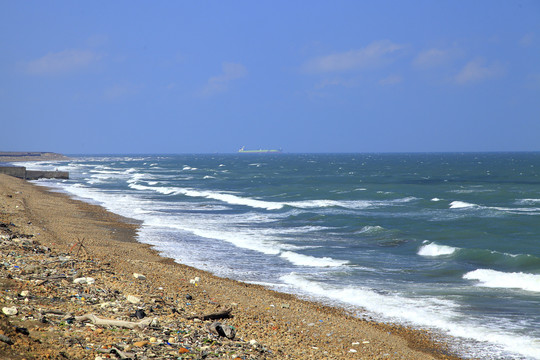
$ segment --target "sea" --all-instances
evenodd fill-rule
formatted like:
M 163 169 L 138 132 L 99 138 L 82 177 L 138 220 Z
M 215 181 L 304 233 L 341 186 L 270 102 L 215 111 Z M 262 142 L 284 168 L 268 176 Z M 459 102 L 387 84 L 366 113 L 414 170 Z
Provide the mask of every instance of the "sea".
M 346 309 L 356 316 L 428 329 L 442 339 L 451 339 L 452 350 L 465 357 L 488 359 L 540 359 L 540 153 L 424 153 L 380 154 L 282 154 L 98 155 L 74 156 L 67 161 L 22 164 L 31 169 L 70 171 L 70 180 L 39 180 L 34 182 L 100 206 L 141 223 L 138 239 L 177 261 L 221 276 L 255 284 Z

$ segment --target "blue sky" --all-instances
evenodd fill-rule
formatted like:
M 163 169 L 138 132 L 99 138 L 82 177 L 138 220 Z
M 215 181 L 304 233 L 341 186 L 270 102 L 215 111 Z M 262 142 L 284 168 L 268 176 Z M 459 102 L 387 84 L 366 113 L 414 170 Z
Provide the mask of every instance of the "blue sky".
M 286 152 L 413 152 L 452 151 L 540 151 L 540 1 L 157 1 L 5 1 L 0 2 L 0 125 L 3 133 L 0 151 L 52 151 L 73 154 L 138 153 L 234 153 L 239 148 L 281 148 Z

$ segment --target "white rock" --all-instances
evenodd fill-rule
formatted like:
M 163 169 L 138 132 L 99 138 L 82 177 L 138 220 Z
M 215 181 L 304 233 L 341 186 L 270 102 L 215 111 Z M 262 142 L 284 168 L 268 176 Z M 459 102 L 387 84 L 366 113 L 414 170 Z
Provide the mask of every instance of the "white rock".
M 141 280 L 146 280 L 146 276 L 142 274 L 137 273 L 133 273 L 134 278 Z
M 80 277 L 82 278 L 77 278 L 73 280 L 73 283 L 80 284 L 93 284 L 95 283 L 95 279 L 91 277 Z
M 17 314 L 18 312 L 17 308 L 14 306 L 12 307 L 3 307 L 2 310 L 3 313 L 8 316 L 12 316 Z
M 126 299 L 129 302 L 133 304 L 137 304 L 141 302 L 141 299 L 137 297 L 132 295 L 128 295 Z
M 253 346 L 257 345 L 258 343 L 256 340 L 252 339 L 249 343 Z
M 351 353 L 355 353 L 358 351 L 354 349 L 350 349 L 349 352 Z
M 25 297 L 27 297 L 29 295 L 29 291 L 27 290 L 23 290 L 22 292 L 21 290 L 20 296 Z

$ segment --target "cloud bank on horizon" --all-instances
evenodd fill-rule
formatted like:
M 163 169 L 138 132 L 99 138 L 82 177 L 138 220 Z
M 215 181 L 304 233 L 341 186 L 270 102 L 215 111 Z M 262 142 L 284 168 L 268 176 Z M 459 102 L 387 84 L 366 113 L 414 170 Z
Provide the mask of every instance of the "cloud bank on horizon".
M 111 4 L 39 3 L 8 3 L 1 5 L 4 53 L 0 58 L 0 112 L 4 129 L 15 135 L 4 143 L 2 150 L 42 150 L 69 153 L 163 153 L 234 152 L 240 144 L 250 147 L 277 147 L 293 152 L 492 151 L 540 151 L 540 33 L 540 4 L 533 1 L 514 2 L 480 1 L 469 4 L 449 2 L 409 2 L 385 1 L 375 4 L 347 1 L 332 4 L 315 1 L 310 8 L 281 1 L 259 5 L 251 2 L 194 4 L 178 3 L 145 4 L 119 1 Z

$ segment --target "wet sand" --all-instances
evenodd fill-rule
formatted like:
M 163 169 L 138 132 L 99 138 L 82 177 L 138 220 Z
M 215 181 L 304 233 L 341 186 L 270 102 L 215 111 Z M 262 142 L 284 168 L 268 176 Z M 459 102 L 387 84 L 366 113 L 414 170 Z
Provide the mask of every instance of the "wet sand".
M 39 338 L 42 343 L 26 350 L 0 342 L 0 354 L 12 354 L 10 359 L 41 358 L 46 348 L 49 358 L 65 358 L 62 354 L 70 354 L 70 358 L 94 359 L 101 356 L 98 347 L 137 350 L 138 358 L 159 358 L 302 359 L 460 359 L 448 353 L 446 344 L 434 340 L 431 332 L 390 324 L 382 324 L 366 318 L 361 319 L 350 315 L 344 310 L 326 306 L 254 285 L 217 277 L 207 272 L 176 263 L 171 259 L 162 257 L 148 245 L 136 241 L 139 224 L 133 221 L 107 211 L 102 207 L 71 199 L 67 196 L 15 178 L 0 174 L 0 196 L 1 222 L 14 232 L 32 235 L 32 241 L 50 248 L 51 254 L 71 256 L 79 265 L 77 276 L 90 272 L 96 274 L 96 283 L 80 290 L 97 293 L 115 293 L 121 308 L 133 310 L 126 301 L 128 293 L 143 299 L 139 307 L 148 310 L 158 302 L 171 305 L 157 312 L 160 322 L 153 330 L 128 330 L 121 339 L 109 335 L 102 344 L 92 337 L 92 346 L 72 346 L 66 339 L 84 330 L 81 324 L 73 324 L 73 331 L 63 331 L 62 342 L 49 338 L 38 337 L 46 324 L 27 323 L 30 335 L 13 334 L 23 348 L 27 342 Z M 224 309 L 231 309 L 231 318 L 218 320 L 236 330 L 234 341 L 216 336 L 210 348 L 189 347 L 179 339 L 164 345 L 156 334 L 167 333 L 165 324 L 175 324 L 179 332 L 189 328 L 192 333 L 208 334 L 208 327 L 214 320 L 202 321 L 188 317 L 217 312 Z M 92 303 L 70 299 L 68 310 L 76 315 L 95 313 L 98 307 L 101 315 L 107 315 L 97 300 Z M 2 306 L 15 305 L 20 306 L 21 297 L 2 299 Z M 23 311 L 17 315 L 8 317 L 0 315 L 14 326 L 24 315 Z M 91 331 L 112 332 L 115 326 L 94 326 Z M 47 285 L 50 292 L 58 291 L 52 282 L 29 291 L 42 291 Z M 19 270 L 5 266 L 7 272 L 11 271 L 15 282 Z M 35 296 L 31 308 L 36 309 L 41 301 L 39 296 Z M 138 341 L 150 342 L 140 349 L 132 345 Z M 144 274 L 146 279 L 142 281 L 133 278 L 134 273 Z M 51 321 L 51 332 L 57 331 L 59 322 Z M 233 355 L 229 349 L 235 345 L 239 350 Z M 190 352 L 182 353 L 183 346 L 189 348 Z M 108 318 L 119 318 L 113 313 L 109 313 Z M 65 287 L 72 279 L 63 279 Z M 3 258 L 7 250 L 0 247 Z M 18 251 L 14 244 L 9 251 Z M 26 279 L 27 286 L 35 286 Z M 106 290 L 92 290 L 92 286 Z M 198 282 L 190 281 L 198 277 Z

